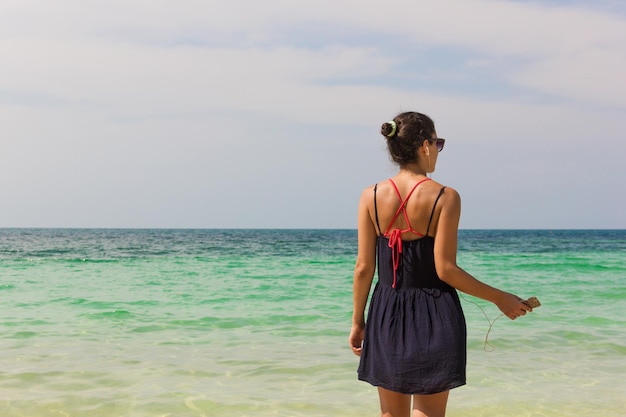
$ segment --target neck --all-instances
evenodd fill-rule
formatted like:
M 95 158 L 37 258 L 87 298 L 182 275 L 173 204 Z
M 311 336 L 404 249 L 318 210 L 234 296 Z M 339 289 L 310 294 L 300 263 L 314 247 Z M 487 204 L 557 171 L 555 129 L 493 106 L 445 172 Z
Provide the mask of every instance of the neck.
M 409 165 L 402 166 L 400 169 L 399 174 L 406 174 L 414 176 L 427 176 L 427 171 L 421 167 L 417 164 L 407 164 Z

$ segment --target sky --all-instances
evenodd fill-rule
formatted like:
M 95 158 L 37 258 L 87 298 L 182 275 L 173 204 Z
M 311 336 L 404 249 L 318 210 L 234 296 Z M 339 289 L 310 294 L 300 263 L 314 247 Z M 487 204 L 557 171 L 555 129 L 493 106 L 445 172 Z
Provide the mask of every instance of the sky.
M 419 111 L 434 118 L 438 136 L 447 139 L 432 178 L 457 190 L 462 197 L 461 229 L 626 229 L 626 3 L 620 0 L 536 1 L 484 0 L 358 0 L 246 0 L 108 0 L 2 0 L 0 10 L 0 227 L 155 228 L 355 228 L 358 201 L 362 189 L 396 174 L 397 168 L 389 159 L 379 125 L 403 111 Z

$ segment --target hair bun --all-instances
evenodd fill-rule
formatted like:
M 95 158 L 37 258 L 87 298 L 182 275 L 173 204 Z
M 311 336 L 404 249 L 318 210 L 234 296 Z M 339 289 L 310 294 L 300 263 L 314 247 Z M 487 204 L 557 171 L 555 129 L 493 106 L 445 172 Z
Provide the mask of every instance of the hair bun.
M 393 120 L 382 124 L 381 129 L 381 134 L 388 138 L 392 138 L 396 134 L 397 130 L 397 126 L 396 122 Z

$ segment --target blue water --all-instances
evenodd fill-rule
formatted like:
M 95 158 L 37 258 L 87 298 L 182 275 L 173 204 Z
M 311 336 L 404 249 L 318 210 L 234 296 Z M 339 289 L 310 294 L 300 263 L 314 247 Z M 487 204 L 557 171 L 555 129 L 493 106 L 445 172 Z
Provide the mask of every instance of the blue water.
M 0 326 L 0 416 L 355 416 L 379 414 L 375 388 L 356 380 L 357 358 L 351 354 L 347 341 L 351 317 L 352 270 L 356 253 L 356 232 L 352 230 L 118 230 L 0 229 L 0 292 L 3 319 Z M 514 321 L 498 318 L 484 344 L 489 324 L 476 302 L 492 321 L 500 314 L 496 307 L 466 295 L 463 303 L 468 323 L 468 385 L 451 392 L 447 416 L 624 416 L 626 363 L 626 231 L 461 230 L 458 263 L 481 280 L 524 297 L 536 296 L 544 303 L 531 314 Z

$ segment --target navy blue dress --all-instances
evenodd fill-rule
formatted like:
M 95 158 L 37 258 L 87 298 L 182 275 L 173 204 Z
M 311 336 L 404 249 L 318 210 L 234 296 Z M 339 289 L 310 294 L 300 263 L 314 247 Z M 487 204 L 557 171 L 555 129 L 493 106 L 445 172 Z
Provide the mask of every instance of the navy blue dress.
M 466 384 L 466 323 L 457 292 L 454 288 L 439 279 L 435 270 L 434 255 L 434 238 L 427 235 L 415 240 L 399 242 L 402 231 L 397 230 L 378 236 L 377 245 L 378 279 L 373 292 L 367 316 L 363 346 L 358 372 L 358 378 L 373 385 L 404 394 L 432 394 L 445 391 Z M 443 192 L 443 187 L 433 206 L 431 218 L 438 200 Z M 406 203 L 408 196 L 402 203 L 401 211 Z

